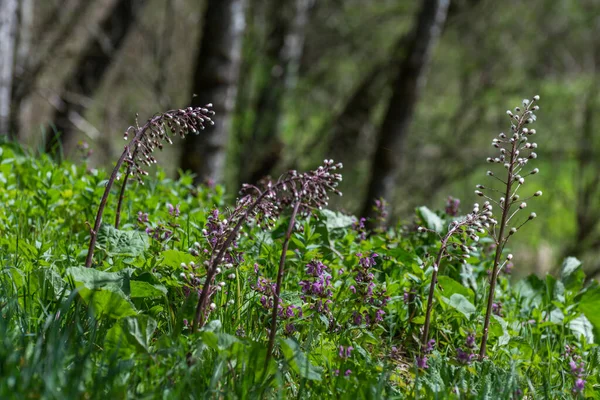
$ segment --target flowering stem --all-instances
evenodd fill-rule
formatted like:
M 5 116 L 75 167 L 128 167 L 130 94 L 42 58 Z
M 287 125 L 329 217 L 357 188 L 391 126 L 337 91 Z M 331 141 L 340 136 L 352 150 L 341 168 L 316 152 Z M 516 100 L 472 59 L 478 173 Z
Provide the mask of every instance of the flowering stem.
M 117 162 L 106 185 L 104 192 L 99 205 L 93 229 L 90 232 L 90 240 L 85 265 L 87 268 L 91 268 L 97 238 L 97 234 L 102 221 L 102 217 L 110 191 L 116 179 L 121 166 L 131 150 L 132 147 L 138 143 L 140 139 L 150 127 L 154 123 L 162 117 L 160 115 L 149 120 L 143 127 L 139 129 L 134 137 L 125 148 Z
M 282 283 L 285 271 L 284 269 L 287 251 L 295 223 L 296 216 L 300 205 L 300 201 L 296 201 L 293 209 L 283 245 L 280 260 L 274 297 L 269 338 L 267 353 L 265 363 L 265 372 L 268 366 L 273 351 L 276 334 L 277 315 Z
M 506 226 L 508 222 L 510 210 L 512 204 L 510 201 L 511 197 L 512 185 L 514 178 L 515 155 L 519 141 L 514 139 L 511 151 L 511 156 L 508 171 L 506 186 L 505 198 L 498 236 L 496 238 L 496 250 L 492 272 L 490 278 L 490 285 L 487 306 L 479 355 L 480 360 L 484 358 L 486 354 L 486 347 L 489 331 L 489 327 L 493 306 L 494 297 L 500 260 L 504 245 L 507 239 L 503 237 Z M 524 119 L 522 119 L 517 127 L 517 132 L 520 130 Z
M 231 244 L 244 223 L 251 213 L 260 203 L 269 192 L 267 190 L 261 192 L 254 202 L 248 207 L 235 226 L 223 244 L 223 245 L 215 249 L 216 257 L 212 258 L 201 293 L 198 301 L 192 326 L 192 332 L 195 332 L 204 325 L 205 316 L 204 312 L 208 298 L 211 283 L 216 273 L 218 265 L 224 256 L 227 249 Z M 281 185 L 281 182 L 275 185 Z
M 435 262 L 433 266 L 433 271 L 430 284 L 428 300 L 422 339 L 422 352 L 424 352 L 427 347 L 431 313 L 433 305 L 433 300 L 435 288 L 437 281 L 437 277 L 440 263 L 445 252 L 447 242 L 453 232 L 451 229 L 442 241 L 440 250 L 439 251 Z
M 125 189 L 127 184 L 128 178 L 130 174 L 131 170 L 131 164 L 129 164 L 126 171 L 121 188 L 119 195 L 115 219 L 115 228 L 118 229 L 120 222 L 122 203 L 124 196 Z

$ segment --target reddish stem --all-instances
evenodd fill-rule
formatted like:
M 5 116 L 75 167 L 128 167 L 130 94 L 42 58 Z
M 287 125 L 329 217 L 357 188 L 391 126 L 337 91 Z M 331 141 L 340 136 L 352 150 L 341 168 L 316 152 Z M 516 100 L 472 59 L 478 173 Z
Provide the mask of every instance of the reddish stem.
M 277 315 L 283 278 L 284 277 L 286 256 L 290 240 L 295 223 L 296 216 L 300 205 L 300 201 L 297 201 L 294 206 L 284 241 L 281 254 L 273 303 L 273 307 L 271 319 L 271 326 L 267 354 L 265 362 L 265 371 L 267 368 L 273 351 L 276 334 L 277 320 Z

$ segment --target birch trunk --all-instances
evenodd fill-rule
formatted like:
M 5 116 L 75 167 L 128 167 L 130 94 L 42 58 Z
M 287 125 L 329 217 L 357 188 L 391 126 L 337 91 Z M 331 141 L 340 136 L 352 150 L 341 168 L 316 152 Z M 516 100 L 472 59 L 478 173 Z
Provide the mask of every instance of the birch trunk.
M 11 96 L 13 84 L 15 56 L 17 47 L 18 5 L 18 0 L 0 0 L 0 40 L 0 135 L 10 135 Z

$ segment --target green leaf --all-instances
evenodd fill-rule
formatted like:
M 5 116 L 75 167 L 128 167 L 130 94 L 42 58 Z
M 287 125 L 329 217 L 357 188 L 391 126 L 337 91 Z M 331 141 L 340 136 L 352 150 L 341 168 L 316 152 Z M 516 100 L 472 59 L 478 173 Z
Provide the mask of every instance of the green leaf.
M 565 287 L 562 281 L 557 280 L 556 278 L 551 275 L 546 275 L 546 284 L 549 297 L 550 295 L 549 301 L 556 300 L 561 303 L 565 303 L 564 291 L 565 293 Z
M 519 294 L 523 301 L 523 305 L 528 309 L 538 307 L 541 303 L 543 299 L 543 295 L 546 288 L 545 282 L 535 275 L 534 274 L 527 276 L 527 278 L 520 281 L 515 285 L 515 291 Z
M 329 231 L 336 229 L 341 229 L 346 228 L 352 226 L 355 221 L 354 217 L 346 215 L 342 213 L 325 209 L 320 212 L 322 220 L 323 220 L 326 228 Z
M 597 311 L 600 310 L 600 287 L 596 286 L 589 289 L 584 293 L 580 299 L 578 308 L 585 316 L 589 321 L 593 327 L 594 331 L 596 335 L 600 334 L 600 312 Z
M 97 244 L 98 248 L 105 251 L 110 256 L 124 256 L 135 257 L 145 252 L 149 245 L 148 242 L 148 236 L 144 233 L 136 231 L 122 231 L 115 228 L 111 225 L 103 223 L 98 231 Z
M 131 292 L 130 295 L 131 298 L 146 298 L 161 297 L 167 294 L 167 289 L 162 285 L 154 284 L 156 285 L 151 284 L 147 282 L 143 281 L 132 280 L 130 283 Z
M 594 338 L 593 327 L 591 323 L 586 316 L 582 314 L 577 317 L 569 322 L 568 326 L 576 337 L 579 338 L 582 334 L 588 343 L 594 343 Z
M 118 349 L 125 353 L 128 348 L 134 348 L 139 352 L 149 352 L 152 336 L 157 327 L 157 322 L 153 319 L 144 315 L 136 315 L 138 316 L 124 318 L 114 325 L 107 334 L 106 343 L 108 349 Z
M 498 345 L 501 346 L 508 344 L 510 340 L 510 336 L 508 332 L 508 325 L 506 321 L 501 317 L 497 315 L 493 314 L 492 316 L 490 334 L 491 332 L 492 336 L 498 337 Z
M 37 278 L 39 282 L 39 288 L 45 288 L 49 291 L 46 293 L 51 293 L 55 299 L 60 296 L 65 286 L 65 282 L 59 273 L 53 268 L 41 268 L 36 271 Z
M 445 297 L 443 299 L 448 305 L 463 314 L 468 318 L 474 313 L 476 312 L 476 308 L 465 296 L 461 294 L 456 293 L 451 295 L 449 299 Z
M 162 261 L 161 263 L 166 266 L 176 269 L 180 269 L 182 263 L 188 264 L 192 261 L 196 261 L 196 258 L 190 254 L 191 253 L 175 250 L 166 250 L 161 253 Z
M 281 349 L 284 355 L 291 368 L 303 378 L 310 380 L 315 380 L 320 381 L 322 369 L 312 365 L 300 348 L 297 342 L 289 338 L 280 340 Z
M 426 207 L 422 206 L 417 209 L 417 213 L 424 223 L 427 228 L 439 233 L 443 232 L 443 222 L 441 218 L 432 211 Z
M 567 289 L 576 290 L 580 288 L 583 283 L 585 279 L 585 274 L 581 267 L 582 263 L 578 259 L 574 257 L 567 257 L 563 262 L 561 266 L 560 275 L 560 279 L 564 284 Z
M 458 282 L 451 278 L 447 276 L 438 276 L 438 282 L 443 290 L 441 293 L 446 297 L 450 298 L 454 294 L 460 294 L 466 298 L 473 304 L 475 296 L 473 290 L 464 286 Z
M 117 272 L 106 272 L 84 267 L 72 267 L 67 269 L 67 273 L 73 280 L 80 296 L 88 305 L 92 306 L 97 313 L 116 319 L 136 315 L 137 311 L 127 297 L 130 292 L 130 270 L 124 270 Z

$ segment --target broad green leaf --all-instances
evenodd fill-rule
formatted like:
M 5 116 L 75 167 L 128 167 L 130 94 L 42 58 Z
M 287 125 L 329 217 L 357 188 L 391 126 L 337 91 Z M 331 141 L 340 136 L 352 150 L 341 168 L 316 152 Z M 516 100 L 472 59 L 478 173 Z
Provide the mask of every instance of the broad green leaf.
M 454 294 L 457 293 L 462 295 L 466 298 L 472 303 L 474 302 L 474 293 L 471 289 L 464 286 L 458 282 L 447 276 L 439 276 L 438 279 L 439 284 L 443 290 L 441 293 L 446 297 L 449 298 Z
M 474 313 L 476 312 L 476 308 L 465 296 L 461 294 L 456 293 L 451 295 L 449 299 L 445 297 L 443 299 L 448 305 L 463 314 L 468 318 Z
M 384 252 L 395 259 L 405 265 L 410 265 L 417 264 L 416 259 L 416 255 L 400 247 L 396 247 L 385 251 Z
M 585 278 L 585 274 L 581 267 L 582 263 L 578 259 L 574 257 L 568 257 L 563 261 L 560 272 L 560 279 L 564 284 L 567 289 L 574 290 L 578 290 L 584 282 Z
M 582 334 L 588 343 L 594 343 L 594 338 L 593 327 L 592 325 L 586 316 L 582 314 L 577 317 L 569 322 L 568 326 L 576 337 L 579 338 Z
M 321 379 L 321 373 L 322 369 L 312 365 L 300 348 L 297 342 L 289 338 L 280 340 L 281 348 L 286 360 L 295 372 L 299 374 L 302 378 L 320 381 Z
M 560 324 L 563 322 L 564 318 L 564 313 L 558 308 L 554 308 L 550 313 L 548 316 L 548 321 L 553 323 Z
M 65 286 L 65 282 L 59 273 L 53 268 L 42 268 L 38 270 L 37 269 L 36 273 L 39 285 L 40 288 L 45 289 L 50 293 L 56 298 L 60 295 L 63 290 Z
M 344 214 L 339 212 L 335 212 L 330 210 L 324 209 L 320 213 L 326 227 L 328 231 L 336 229 L 340 229 L 345 228 L 352 226 L 355 220 L 353 217 Z
M 137 312 L 134 306 L 127 298 L 125 294 L 121 291 L 115 290 L 113 291 L 105 289 L 89 289 L 84 286 L 78 286 L 78 292 L 82 299 L 89 305 L 99 314 L 110 318 L 119 319 L 124 317 L 137 315 Z
M 506 321 L 501 317 L 497 315 L 493 314 L 492 316 L 490 333 L 494 336 L 498 338 L 498 345 L 501 346 L 508 344 L 510 340 L 510 336 L 508 332 L 508 325 Z
M 563 282 L 558 280 L 551 275 L 546 275 L 546 282 L 548 294 L 550 296 L 549 301 L 556 300 L 564 304 L 565 299 L 564 295 L 565 289 Z
M 162 264 L 172 268 L 177 269 L 181 268 L 182 263 L 188 264 L 192 261 L 197 261 L 196 257 L 192 256 L 189 252 L 185 252 L 171 249 L 172 250 L 166 250 L 161 253 L 162 260 Z
M 442 219 L 432 211 L 426 207 L 422 206 L 417 209 L 417 213 L 424 223 L 427 228 L 432 230 L 438 233 L 442 232 L 444 228 Z
M 97 247 L 102 250 L 103 250 L 110 256 L 126 256 L 135 257 L 145 252 L 149 245 L 147 234 L 136 231 L 125 231 L 119 230 L 108 224 L 103 223 L 99 230 L 97 240 Z
M 127 295 L 130 293 L 130 276 L 131 270 L 126 269 L 118 272 L 110 272 L 100 271 L 92 268 L 78 267 L 72 267 L 67 269 L 67 274 L 71 276 L 76 284 L 81 284 L 90 289 L 104 289 L 117 291 L 121 291 Z
M 600 334 L 600 287 L 596 285 L 595 287 L 588 289 L 582 296 L 579 302 L 578 308 L 585 316 L 589 321 L 593 327 L 596 335 Z
M 131 290 L 130 295 L 131 298 L 144 298 L 161 297 L 167 294 L 167 289 L 162 285 L 154 284 L 156 285 L 151 284 L 147 282 L 143 281 L 131 280 L 130 285 Z
M 138 314 L 135 308 L 127 297 L 130 292 L 130 283 L 129 270 L 124 270 L 117 272 L 106 272 L 84 267 L 73 267 L 66 270 L 67 274 L 71 276 L 80 295 L 85 302 L 93 307 L 96 312 L 102 315 L 117 319 Z
M 527 309 L 534 308 L 540 305 L 543 299 L 546 286 L 545 282 L 535 275 L 534 274 L 527 276 L 527 278 L 520 281 L 515 285 L 515 292 L 519 293 L 519 294 L 523 301 L 523 304 Z
M 144 315 L 136 315 L 138 316 L 124 318 L 117 323 L 109 330 L 106 341 L 108 349 L 114 349 L 125 350 L 131 347 L 135 348 L 139 352 L 149 352 L 149 349 L 153 334 L 157 327 L 157 322 L 153 319 Z

